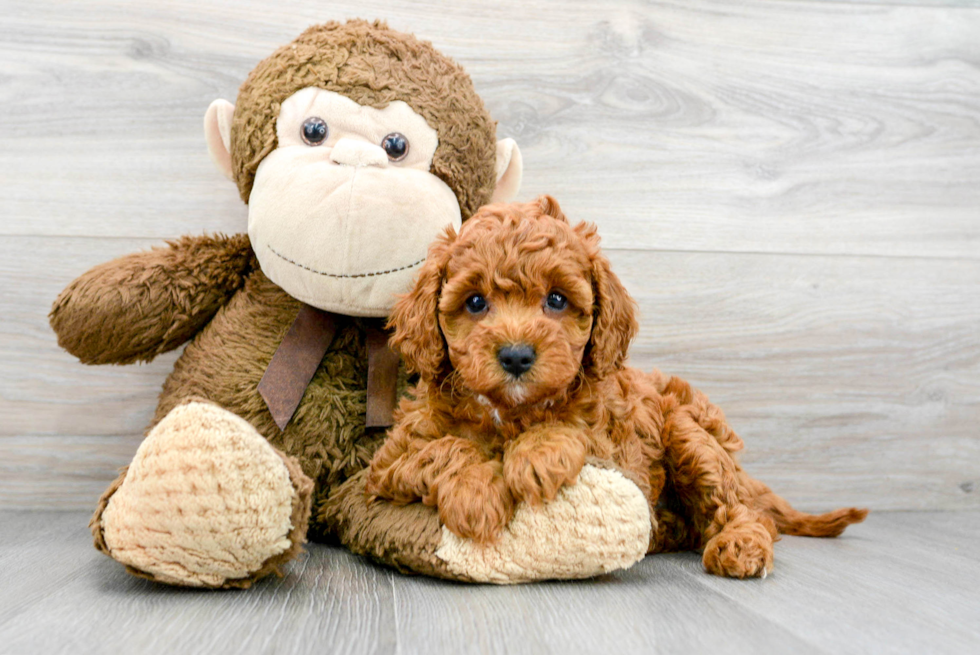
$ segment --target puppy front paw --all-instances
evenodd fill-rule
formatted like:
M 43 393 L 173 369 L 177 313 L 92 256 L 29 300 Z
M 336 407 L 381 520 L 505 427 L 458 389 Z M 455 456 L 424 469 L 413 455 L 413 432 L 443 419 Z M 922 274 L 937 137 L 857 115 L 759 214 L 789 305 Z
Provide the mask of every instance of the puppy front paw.
M 703 562 L 706 571 L 716 575 L 736 578 L 757 577 L 766 577 L 773 567 L 773 537 L 763 524 L 755 522 L 750 522 L 737 525 L 729 525 L 708 541 L 704 549 Z
M 534 506 L 541 505 L 543 501 L 552 501 L 562 487 L 574 484 L 585 463 L 586 452 L 584 444 L 574 439 L 540 441 L 524 444 L 517 442 L 504 454 L 503 475 L 509 489 L 517 501 L 525 501 Z
M 440 519 L 448 529 L 459 537 L 468 538 L 482 544 L 493 543 L 512 516 L 514 509 L 514 501 L 501 475 L 501 463 L 495 461 L 466 466 L 453 476 L 441 481 L 438 486 L 437 503 Z
M 387 498 L 386 489 L 382 482 L 384 475 L 383 471 L 372 466 L 368 470 L 364 489 L 365 495 L 369 500 L 380 498 Z

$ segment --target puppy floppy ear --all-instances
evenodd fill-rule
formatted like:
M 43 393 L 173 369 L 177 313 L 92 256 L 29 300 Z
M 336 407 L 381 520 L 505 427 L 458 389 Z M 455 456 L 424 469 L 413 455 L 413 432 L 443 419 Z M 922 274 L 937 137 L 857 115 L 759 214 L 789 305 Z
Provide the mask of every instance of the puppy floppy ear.
M 612 271 L 608 259 L 597 251 L 592 258 L 592 274 L 594 299 L 594 314 L 592 331 L 584 362 L 586 368 L 594 377 L 602 378 L 621 367 L 627 358 L 630 344 L 638 330 L 638 321 L 636 315 L 636 304 L 619 279 Z
M 561 209 L 556 199 L 549 195 L 542 195 L 533 202 L 537 207 L 542 215 L 546 215 L 564 222 L 568 222 L 567 218 Z
M 389 317 L 387 326 L 394 331 L 390 341 L 391 347 L 400 353 L 409 372 L 417 372 L 424 380 L 434 380 L 440 375 L 447 363 L 446 345 L 438 323 L 438 303 L 450 248 L 457 235 L 451 227 L 430 246 L 427 258 L 419 272 L 414 288 L 407 294 L 398 299 Z

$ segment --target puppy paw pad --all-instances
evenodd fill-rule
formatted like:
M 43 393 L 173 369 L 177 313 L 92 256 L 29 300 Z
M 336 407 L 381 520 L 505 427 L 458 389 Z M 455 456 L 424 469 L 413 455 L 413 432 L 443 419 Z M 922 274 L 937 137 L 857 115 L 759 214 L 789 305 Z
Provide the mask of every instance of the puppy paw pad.
M 773 568 L 773 542 L 771 536 L 764 526 L 757 524 L 749 524 L 734 528 L 727 528 L 706 543 L 703 555 L 703 563 L 706 570 L 716 575 L 736 578 L 759 577 L 766 578 Z

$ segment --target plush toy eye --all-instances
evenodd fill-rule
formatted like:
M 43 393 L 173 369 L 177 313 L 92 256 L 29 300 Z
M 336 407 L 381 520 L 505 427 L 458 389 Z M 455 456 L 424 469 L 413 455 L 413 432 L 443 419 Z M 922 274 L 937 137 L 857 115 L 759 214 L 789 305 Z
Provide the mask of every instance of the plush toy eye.
M 548 296 L 546 300 L 546 304 L 549 309 L 556 311 L 563 311 L 567 306 L 568 302 L 566 297 L 561 293 L 553 291 Z
M 474 294 L 468 298 L 465 302 L 466 309 L 472 314 L 479 314 L 483 312 L 487 309 L 487 301 L 482 295 Z
M 381 145 L 391 161 L 398 161 L 404 159 L 408 152 L 409 148 L 409 143 L 405 136 L 400 133 L 395 132 L 387 135 L 383 140 Z
M 321 144 L 326 140 L 328 133 L 328 127 L 325 121 L 318 117 L 310 117 L 305 120 L 301 129 L 301 135 L 304 141 L 311 146 L 317 146 Z

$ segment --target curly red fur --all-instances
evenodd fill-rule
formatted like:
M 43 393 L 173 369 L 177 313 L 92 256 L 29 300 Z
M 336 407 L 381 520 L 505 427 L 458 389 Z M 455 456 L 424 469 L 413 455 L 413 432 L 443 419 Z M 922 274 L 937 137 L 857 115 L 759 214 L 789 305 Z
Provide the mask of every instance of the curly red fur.
M 414 399 L 403 399 L 391 434 L 371 462 L 367 494 L 400 503 L 418 501 L 437 506 L 444 524 L 458 535 L 491 542 L 510 519 L 517 501 L 534 505 L 554 499 L 563 486 L 573 484 L 588 457 L 613 461 L 635 480 L 649 500 L 653 522 L 650 551 L 702 548 L 705 568 L 715 574 L 737 577 L 764 575 L 772 568 L 773 546 L 779 532 L 812 536 L 837 536 L 847 525 L 864 519 L 867 510 L 845 509 L 816 517 L 798 512 L 763 484 L 744 473 L 734 455 L 743 445 L 719 408 L 685 382 L 654 371 L 648 374 L 623 366 L 637 327 L 635 304 L 601 252 L 595 227 L 584 222 L 571 227 L 554 199 L 546 195 L 533 203 L 485 206 L 456 233 L 450 230 L 434 243 L 413 291 L 398 301 L 391 318 L 392 344 L 420 377 Z M 507 369 L 499 352 L 510 345 L 530 348 L 534 358 L 526 372 Z M 551 301 L 557 292 L 566 302 Z M 485 304 L 468 302 L 477 295 Z

